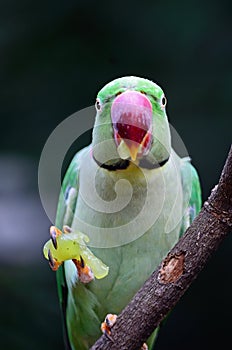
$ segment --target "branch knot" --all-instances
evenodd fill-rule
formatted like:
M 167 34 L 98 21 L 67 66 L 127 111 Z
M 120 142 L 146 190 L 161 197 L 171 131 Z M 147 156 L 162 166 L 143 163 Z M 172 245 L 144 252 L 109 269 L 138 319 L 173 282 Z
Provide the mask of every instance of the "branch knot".
M 163 283 L 164 284 L 169 283 L 173 283 L 177 281 L 180 278 L 184 271 L 184 265 L 185 255 L 184 251 L 179 253 L 173 254 L 168 254 L 168 256 L 163 260 L 161 268 L 159 272 L 158 278 L 159 282 Z

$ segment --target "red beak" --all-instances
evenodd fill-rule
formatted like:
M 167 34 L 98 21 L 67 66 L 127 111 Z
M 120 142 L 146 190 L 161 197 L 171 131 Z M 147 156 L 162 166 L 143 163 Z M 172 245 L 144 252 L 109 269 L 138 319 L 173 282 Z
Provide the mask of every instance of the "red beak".
M 111 117 L 113 125 L 115 141 L 118 147 L 118 151 L 122 159 L 130 157 L 134 162 L 138 155 L 143 155 L 148 152 L 152 138 L 151 134 L 152 132 L 152 106 L 150 100 L 143 94 L 139 92 L 129 90 L 119 95 L 114 101 L 111 108 Z

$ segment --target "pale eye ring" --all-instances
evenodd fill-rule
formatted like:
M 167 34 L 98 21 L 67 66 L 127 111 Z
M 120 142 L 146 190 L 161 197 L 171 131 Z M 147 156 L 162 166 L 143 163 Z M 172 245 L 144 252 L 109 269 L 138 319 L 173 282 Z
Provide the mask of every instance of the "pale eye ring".
M 167 102 L 167 100 L 164 94 L 163 94 L 160 100 L 161 107 L 164 108 L 166 106 Z
M 96 99 L 95 107 L 97 111 L 100 111 L 101 109 L 101 102 L 99 98 Z

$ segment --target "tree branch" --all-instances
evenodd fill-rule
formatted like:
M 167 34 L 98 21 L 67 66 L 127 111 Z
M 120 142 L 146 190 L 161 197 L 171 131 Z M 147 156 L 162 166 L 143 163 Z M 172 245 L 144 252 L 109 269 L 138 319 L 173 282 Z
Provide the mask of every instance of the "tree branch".
M 169 312 L 173 308 L 202 269 L 206 264 L 209 258 L 218 247 L 220 243 L 232 229 L 232 146 L 218 184 L 212 191 L 199 214 L 183 236 L 169 253 L 156 270 L 137 293 L 132 300 L 117 318 L 117 322 L 112 329 L 111 340 L 104 335 L 99 338 L 96 343 L 92 346 L 91 350 L 107 349 L 112 350 L 131 350 L 140 349 L 142 345 Z

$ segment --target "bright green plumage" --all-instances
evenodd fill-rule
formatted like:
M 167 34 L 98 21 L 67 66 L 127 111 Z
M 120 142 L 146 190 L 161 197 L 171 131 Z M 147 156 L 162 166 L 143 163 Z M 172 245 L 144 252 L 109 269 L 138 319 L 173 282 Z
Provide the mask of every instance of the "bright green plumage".
M 187 158 L 181 160 L 170 147 L 170 133 L 165 110 L 163 91 L 159 86 L 148 80 L 135 77 L 125 77 L 116 80 L 105 86 L 98 94 L 96 120 L 93 132 L 93 141 L 91 145 L 80 152 L 75 156 L 69 167 L 64 179 L 57 212 L 56 226 L 61 229 L 64 224 L 84 233 L 90 238 L 90 250 L 109 267 L 109 273 L 104 279 L 96 279 L 86 285 L 78 281 L 76 268 L 72 261 L 66 261 L 64 266 L 58 270 L 57 275 L 59 297 L 63 308 L 65 325 L 72 350 L 87 350 L 101 334 L 100 327 L 107 313 L 117 313 L 118 315 L 186 229 L 200 209 L 201 203 L 201 192 L 197 174 Z M 117 96 L 128 91 L 136 91 L 146 96 L 152 104 L 152 142 L 147 153 L 134 162 L 120 158 L 115 140 L 111 116 L 111 107 Z

